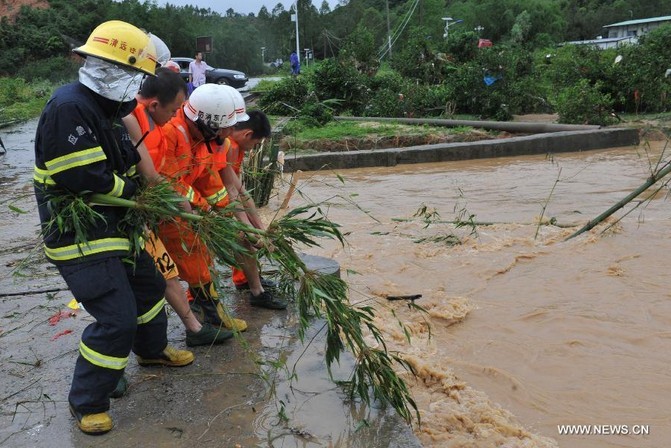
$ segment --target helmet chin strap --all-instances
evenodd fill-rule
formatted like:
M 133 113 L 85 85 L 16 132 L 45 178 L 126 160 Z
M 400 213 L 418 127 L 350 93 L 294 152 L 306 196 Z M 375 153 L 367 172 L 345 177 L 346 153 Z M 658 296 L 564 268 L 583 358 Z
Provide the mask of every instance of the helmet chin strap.
M 210 153 L 214 152 L 211 147 L 210 142 L 214 141 L 218 145 L 223 145 L 223 139 L 217 134 L 219 133 L 215 131 L 208 126 L 199 118 L 195 123 L 199 131 L 203 137 L 203 139 Z

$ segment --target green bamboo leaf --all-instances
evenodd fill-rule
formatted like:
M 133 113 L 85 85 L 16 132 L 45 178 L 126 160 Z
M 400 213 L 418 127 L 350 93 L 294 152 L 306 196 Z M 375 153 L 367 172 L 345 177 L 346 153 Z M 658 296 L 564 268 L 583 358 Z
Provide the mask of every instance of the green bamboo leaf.
M 10 210 L 16 213 L 20 214 L 24 214 L 28 213 L 28 212 L 17 207 L 11 204 L 9 204 L 8 207 Z

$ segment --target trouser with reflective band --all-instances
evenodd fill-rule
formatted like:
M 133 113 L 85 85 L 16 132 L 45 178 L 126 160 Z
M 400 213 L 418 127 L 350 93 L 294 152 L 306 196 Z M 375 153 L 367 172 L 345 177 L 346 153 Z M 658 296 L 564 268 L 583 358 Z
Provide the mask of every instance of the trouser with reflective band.
M 207 248 L 200 238 L 194 233 L 189 224 L 179 220 L 180 221 L 164 223 L 160 225 L 158 235 L 179 270 L 179 276 L 190 285 L 203 285 L 211 281 L 210 269 L 213 263 Z
M 74 296 L 96 320 L 83 330 L 69 397 L 70 405 L 81 414 L 101 413 L 109 409 L 110 395 L 123 374 L 131 349 L 141 357 L 154 358 L 159 356 L 167 345 L 167 318 L 164 306 L 165 279 L 156 271 L 153 259 L 144 250 L 131 263 L 115 257 L 72 265 L 57 267 Z

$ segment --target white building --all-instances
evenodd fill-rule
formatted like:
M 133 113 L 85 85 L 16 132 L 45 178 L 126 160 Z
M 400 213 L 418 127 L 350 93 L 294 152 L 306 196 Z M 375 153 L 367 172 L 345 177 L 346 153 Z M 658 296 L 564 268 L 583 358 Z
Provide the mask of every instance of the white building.
M 625 21 L 604 26 L 608 33 L 608 38 L 636 38 L 646 34 L 663 24 L 671 23 L 671 15 L 651 18 Z
M 638 38 L 648 33 L 663 24 L 671 23 L 671 16 L 662 16 L 651 18 L 625 21 L 603 26 L 607 32 L 607 37 L 600 37 L 590 40 L 565 42 L 561 45 L 591 45 L 601 49 L 613 48 L 628 44 L 634 44 L 638 42 Z

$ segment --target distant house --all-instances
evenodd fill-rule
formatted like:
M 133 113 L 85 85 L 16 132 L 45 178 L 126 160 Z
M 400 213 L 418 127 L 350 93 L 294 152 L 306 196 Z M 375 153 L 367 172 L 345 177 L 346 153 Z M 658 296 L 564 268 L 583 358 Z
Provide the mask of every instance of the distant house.
M 604 26 L 607 32 L 607 37 L 600 37 L 590 40 L 564 42 L 562 45 L 591 45 L 601 49 L 612 48 L 627 44 L 634 44 L 638 42 L 638 38 L 648 33 L 663 24 L 671 23 L 671 16 L 661 16 L 652 18 L 632 20 L 620 22 Z
M 671 16 L 663 16 L 659 17 L 645 19 L 631 20 L 603 26 L 608 30 L 608 38 L 628 38 L 635 39 L 648 33 L 663 24 L 671 23 Z
M 620 37 L 606 38 L 598 37 L 597 39 L 577 41 L 569 41 L 561 43 L 560 45 L 588 45 L 593 46 L 600 49 L 615 48 L 627 43 L 636 43 L 632 42 L 632 38 L 626 37 Z

